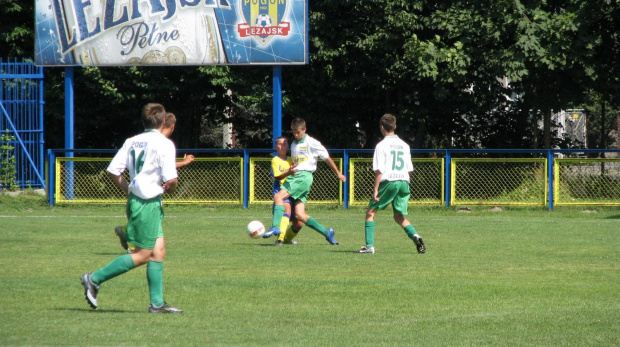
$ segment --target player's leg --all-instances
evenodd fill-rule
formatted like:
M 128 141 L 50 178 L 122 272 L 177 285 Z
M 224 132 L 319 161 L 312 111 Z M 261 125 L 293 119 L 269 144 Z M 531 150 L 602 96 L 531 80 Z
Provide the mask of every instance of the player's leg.
M 129 247 L 126 238 L 126 227 L 124 224 L 123 226 L 119 226 L 115 227 L 114 231 L 117 236 L 119 239 L 122 248 L 126 250 L 129 254 Z
M 304 225 L 304 223 L 295 217 L 293 216 L 292 222 L 288 227 L 285 234 L 284 239 L 284 244 L 290 245 L 289 244 L 295 245 L 297 242 L 293 240 L 301 230 L 301 229 Z
M 149 313 L 182 313 L 183 311 L 167 304 L 164 299 L 163 290 L 163 276 L 164 260 L 166 252 L 163 230 L 161 230 L 157 235 L 155 245 L 149 258 L 147 264 L 147 278 L 150 300 Z
M 285 213 L 284 200 L 290 196 L 289 192 L 283 187 L 279 192 L 274 195 L 274 204 L 275 204 L 273 212 L 273 216 L 272 225 L 262 237 L 267 238 L 273 235 L 280 235 L 280 224 Z
M 136 250 L 136 246 L 132 244 L 127 241 L 127 229 L 126 225 L 121 225 L 123 226 L 119 226 L 115 227 L 114 231 L 117 236 L 119 239 L 122 248 L 126 250 L 128 252 L 126 253 L 131 253 L 135 251 Z
M 287 199 L 285 200 L 284 201 L 284 205 L 285 211 L 282 218 L 280 223 L 279 228 L 281 232 L 276 242 L 276 245 L 282 245 L 284 242 L 286 231 L 287 230 L 289 225 L 292 212 L 292 204 L 290 200 L 291 199 Z
M 382 181 L 379 186 L 378 195 L 379 201 L 375 201 L 372 197 L 369 201 L 367 209 L 364 227 L 365 235 L 365 245 L 357 252 L 362 253 L 375 253 L 374 243 L 375 223 L 375 215 L 378 210 L 382 210 L 392 202 L 397 193 L 393 186 L 392 182 L 386 181 Z
M 418 253 L 425 253 L 426 249 L 423 239 L 419 235 L 413 226 L 405 217 L 408 213 L 408 203 L 410 195 L 409 188 L 409 183 L 405 181 L 400 181 L 400 187 L 399 192 L 393 201 L 394 221 L 402 227 L 408 236 L 414 243 L 416 246 Z
M 305 203 L 302 201 L 298 201 L 295 206 L 295 214 L 297 219 L 301 221 L 307 226 L 318 232 L 323 235 L 330 244 L 334 245 L 338 245 L 334 238 L 335 231 L 330 228 L 326 228 L 322 225 L 314 218 L 305 212 Z
M 374 245 L 374 241 L 375 223 L 374 221 L 375 215 L 378 210 L 373 208 L 369 207 L 366 212 L 365 225 L 365 245 L 357 252 L 362 253 L 375 253 Z

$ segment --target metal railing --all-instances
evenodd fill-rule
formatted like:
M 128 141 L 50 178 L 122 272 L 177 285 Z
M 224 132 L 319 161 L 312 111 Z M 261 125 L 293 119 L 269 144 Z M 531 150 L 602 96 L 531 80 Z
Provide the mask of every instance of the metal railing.
M 546 206 L 550 209 L 555 205 L 620 205 L 620 157 L 620 150 L 461 150 L 412 150 L 413 171 L 410 175 L 411 205 L 491 205 Z M 245 149 L 232 150 L 196 149 L 178 151 L 180 156 L 185 153 L 192 153 L 197 157 L 194 163 L 179 169 L 179 187 L 174 194 L 164 196 L 165 203 L 220 203 L 239 204 L 246 208 L 251 204 L 272 203 L 272 179 L 269 173 L 272 149 Z M 80 150 L 57 149 L 48 151 L 49 169 L 49 203 L 122 203 L 126 200 L 122 192 L 108 179 L 105 170 L 116 150 Z M 330 150 L 332 158 L 348 180 L 344 184 L 338 180 L 325 163 L 320 162 L 315 174 L 313 187 L 308 199 L 308 203 L 350 206 L 368 204 L 374 184 L 374 174 L 372 170 L 372 150 Z

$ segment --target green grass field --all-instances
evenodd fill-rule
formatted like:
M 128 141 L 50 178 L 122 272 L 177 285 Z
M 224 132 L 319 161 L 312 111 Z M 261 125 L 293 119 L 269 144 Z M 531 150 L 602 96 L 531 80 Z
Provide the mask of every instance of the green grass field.
M 620 345 L 620 211 L 616 208 L 558 208 L 552 212 L 530 208 L 505 208 L 500 212 L 491 212 L 489 207 L 477 207 L 464 214 L 453 208 L 413 207 L 409 217 L 427 244 L 427 254 L 419 255 L 403 231 L 392 221 L 390 211 L 378 213 L 375 254 L 354 254 L 364 242 L 363 224 L 364 210 L 312 206 L 309 211 L 322 223 L 335 228 L 339 246 L 331 246 L 317 233 L 307 228 L 301 232 L 298 246 L 273 247 L 275 239 L 253 240 L 245 234 L 245 225 L 254 218 L 267 224 L 271 219 L 269 206 L 254 206 L 247 210 L 231 206 L 166 206 L 165 228 L 167 252 L 164 273 L 165 301 L 186 311 L 181 315 L 148 315 L 149 300 L 144 266 L 101 285 L 98 310 L 90 309 L 83 297 L 80 274 L 101 268 L 123 252 L 112 229 L 124 222 L 123 206 L 47 206 L 41 197 L 0 198 L 0 345 L 181 346 L 615 346 Z

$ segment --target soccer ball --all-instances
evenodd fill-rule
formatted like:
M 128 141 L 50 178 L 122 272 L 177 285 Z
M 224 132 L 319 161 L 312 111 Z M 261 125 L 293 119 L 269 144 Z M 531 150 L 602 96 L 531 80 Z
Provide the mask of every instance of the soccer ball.
M 267 14 L 258 14 L 255 20 L 255 26 L 264 27 L 271 27 L 272 25 L 272 21 L 271 17 Z
M 252 221 L 248 224 L 247 229 L 247 231 L 248 235 L 252 238 L 260 238 L 264 235 L 265 231 L 265 228 L 263 224 L 259 221 Z

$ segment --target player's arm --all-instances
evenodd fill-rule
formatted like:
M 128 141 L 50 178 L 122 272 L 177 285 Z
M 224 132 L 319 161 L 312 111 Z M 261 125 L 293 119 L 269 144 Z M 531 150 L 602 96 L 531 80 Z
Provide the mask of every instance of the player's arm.
M 377 202 L 381 201 L 380 200 L 378 196 L 378 192 L 380 183 L 382 178 L 382 174 L 381 171 L 377 170 L 376 169 L 375 174 L 374 188 L 373 195 L 373 200 Z
M 277 172 L 279 173 L 276 177 L 276 172 L 272 173 L 274 174 L 274 179 L 280 180 L 291 175 L 295 175 L 295 169 L 296 165 L 294 164 L 285 171 L 281 172 Z
M 191 164 L 193 161 L 194 163 L 195 157 L 191 154 L 185 154 L 183 160 L 181 161 L 177 161 L 176 164 L 176 168 L 178 168 Z
M 163 185 L 164 192 L 170 194 L 174 193 L 178 185 L 178 178 L 174 178 L 165 182 Z
M 344 182 L 346 181 L 346 177 L 341 173 L 336 165 L 333 160 L 329 157 L 325 159 L 324 160 L 341 181 Z
M 120 188 L 127 196 L 128 194 L 128 185 L 127 181 L 123 178 L 122 174 L 120 175 L 116 175 L 110 172 L 108 172 L 109 177 L 110 177 L 114 184 Z

